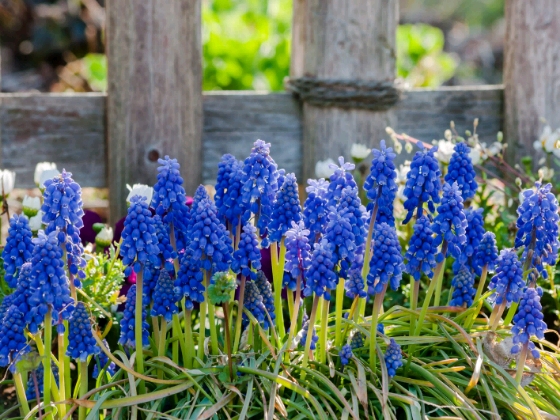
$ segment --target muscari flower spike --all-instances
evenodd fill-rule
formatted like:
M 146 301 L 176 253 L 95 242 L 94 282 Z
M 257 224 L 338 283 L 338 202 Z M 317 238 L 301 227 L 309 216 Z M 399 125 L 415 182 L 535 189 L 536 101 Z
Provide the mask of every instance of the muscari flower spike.
M 328 211 L 327 204 L 328 206 L 327 194 L 329 186 L 328 182 L 321 178 L 322 179 L 316 180 L 310 179 L 307 181 L 309 185 L 306 190 L 308 194 L 306 201 L 304 202 L 303 215 L 305 226 L 310 232 L 310 237 L 314 239 L 314 243 L 322 234 L 327 221 Z
M 29 260 L 33 251 L 32 234 L 27 217 L 23 215 L 14 214 L 10 220 L 10 225 L 8 231 L 8 236 L 6 239 L 6 244 L 2 252 L 3 263 L 5 272 L 4 279 L 10 288 L 17 288 L 17 282 L 18 272 L 22 264 Z
M 332 163 L 328 166 L 334 170 L 329 179 L 328 189 L 325 197 L 327 200 L 327 208 L 337 205 L 341 197 L 342 190 L 348 187 L 353 188 L 357 188 L 357 185 L 351 171 L 355 170 L 355 165 L 353 163 L 345 162 L 342 156 L 338 158 L 340 166 Z
M 467 222 L 463 207 L 463 198 L 461 197 L 457 183 L 450 184 L 446 182 L 443 187 L 443 194 L 441 202 L 437 209 L 438 215 L 435 217 L 432 229 L 435 234 L 434 245 L 438 246 L 445 240 L 448 244 L 448 253 L 457 259 L 460 255 L 461 251 L 461 246 L 467 242 L 466 234 Z M 440 253 L 436 258 L 438 262 L 447 256 Z
M 380 146 L 382 150 L 372 149 L 373 156 L 370 171 L 370 173 L 366 179 L 364 185 L 364 189 L 367 193 L 367 198 L 372 201 L 376 201 L 379 197 L 379 192 L 381 189 L 381 195 L 396 191 L 397 189 L 397 185 L 395 181 L 397 176 L 395 166 L 393 161 L 396 155 L 391 147 L 387 148 L 386 145 L 385 140 L 381 140 Z
M 547 329 L 547 325 L 543 320 L 542 306 L 540 300 L 542 293 L 542 289 L 537 290 L 534 288 L 526 288 L 520 302 L 518 311 L 513 318 L 513 325 L 512 329 L 513 339 L 513 346 L 511 350 L 511 354 L 516 354 L 520 351 L 522 346 L 527 345 L 529 350 L 534 358 L 539 358 L 540 354 L 533 342 L 529 340 L 533 336 L 540 340 L 544 339 L 544 333 Z
M 452 298 L 450 302 L 450 306 L 461 307 L 469 307 L 473 303 L 473 299 L 476 292 L 474 288 L 474 275 L 468 267 L 462 266 L 454 276 L 451 283 L 453 290 Z
M 275 312 L 274 297 L 270 283 L 262 271 L 257 271 L 257 277 L 255 283 L 259 292 L 263 299 L 263 303 L 273 323 L 275 322 Z
M 26 338 L 24 334 L 25 324 L 24 315 L 15 305 L 11 305 L 0 322 L 0 366 L 5 367 L 11 364 L 11 368 L 15 368 L 15 364 L 22 355 L 29 351 Z
M 398 290 L 402 276 L 402 271 L 404 267 L 400 244 L 398 240 L 397 234 L 394 228 L 385 223 L 382 223 L 375 226 L 373 242 L 373 254 L 370 263 L 370 269 L 367 278 L 368 290 L 368 294 L 371 295 L 382 293 L 386 285 L 389 284 L 393 290 Z
M 434 243 L 433 238 L 433 233 L 431 223 L 428 216 L 424 215 L 416 220 L 414 227 L 414 231 L 409 243 L 409 247 L 404 257 L 407 262 L 405 266 L 404 271 L 411 275 L 416 281 L 420 280 L 422 273 L 431 278 L 433 277 L 433 271 L 436 265 L 436 256 L 438 248 Z
M 378 200 L 378 209 L 376 219 L 376 223 L 386 223 L 393 227 L 395 226 L 394 209 L 394 203 L 396 196 L 397 190 L 387 190 L 383 189 L 381 195 Z M 367 206 L 367 210 L 372 213 L 375 206 L 375 202 L 369 202 Z
M 355 238 L 355 246 L 358 247 L 365 243 L 367 235 L 367 218 L 363 216 L 366 212 L 366 209 L 361 203 L 358 189 L 348 187 L 342 190 L 341 197 L 337 211 L 343 214 L 350 224 Z
M 136 348 L 137 344 L 135 338 L 135 318 L 136 296 L 137 291 L 134 283 L 130 288 L 127 294 L 127 299 L 125 304 L 125 308 L 123 312 L 123 317 L 120 322 L 121 333 L 118 343 L 129 348 Z M 142 313 L 142 347 L 149 345 L 149 334 L 148 330 L 149 326 L 146 320 L 147 313 L 144 307 Z
M 396 342 L 393 338 L 391 338 L 384 357 L 385 363 L 387 367 L 388 375 L 391 378 L 395 376 L 397 370 L 403 365 L 402 358 L 402 353 L 401 348 Z
M 251 280 L 248 280 L 245 285 L 244 304 L 245 308 L 249 310 L 249 311 L 257 320 L 261 324 L 265 330 L 269 328 L 270 325 L 267 314 L 267 310 L 264 304 L 263 299 L 255 282 Z M 249 324 L 249 318 L 243 313 L 243 322 L 245 326 Z
M 218 166 L 217 182 L 215 187 L 216 191 L 214 198 L 218 213 L 223 220 L 228 221 L 233 230 L 241 222 L 241 218 L 243 214 L 243 208 L 241 200 L 241 191 L 243 174 L 242 163 L 230 154 L 225 154 L 222 158 Z
M 238 245 L 238 249 L 233 253 L 233 259 L 231 263 L 231 270 L 235 273 L 239 274 L 240 273 L 247 278 L 256 279 L 257 275 L 254 270 L 261 270 L 261 255 L 256 234 L 256 228 L 248 223 L 243 226 L 243 231 L 240 236 L 240 240 Z
M 455 145 L 453 154 L 450 160 L 447 173 L 444 178 L 447 183 L 451 184 L 457 182 L 460 193 L 464 201 L 471 198 L 475 195 L 478 185 L 475 179 L 476 175 L 470 156 L 470 148 L 466 143 L 460 142 Z
M 67 252 L 68 267 L 71 275 L 79 277 L 74 280 L 77 287 L 81 285 L 79 279 L 85 278 L 85 274 L 82 269 L 87 265 L 83 257 L 83 248 L 80 237 L 80 229 L 84 226 L 82 219 L 84 214 L 83 207 L 81 186 L 72 179 L 72 174 L 63 170 L 61 174 L 51 179 L 47 180 L 44 184 L 45 190 L 43 194 L 44 200 L 41 209 L 43 213 L 42 221 L 46 224 L 45 234 L 49 234 L 54 231 L 58 231 L 58 240 L 60 244 L 64 246 Z
M 535 182 L 535 189 L 528 189 L 523 192 L 524 199 L 517 211 L 518 215 L 517 223 L 518 231 L 515 240 L 515 248 L 524 247 L 523 259 L 526 259 L 530 249 L 533 249 L 533 257 L 531 263 L 544 278 L 549 278 L 543 264 L 554 266 L 557 260 L 559 246 L 558 231 L 558 223 L 560 218 L 558 214 L 558 202 L 551 190 L 552 186 L 549 184 L 542 186 L 540 182 Z
M 177 314 L 179 310 L 177 304 L 181 297 L 175 292 L 174 282 L 167 271 L 164 269 L 159 273 L 157 284 L 153 293 L 153 305 L 151 311 L 151 316 L 162 316 L 167 322 L 171 321 L 173 314 Z
M 246 212 L 244 216 L 245 220 L 249 219 L 251 214 L 255 215 L 256 226 L 259 230 L 261 237 L 266 233 L 272 214 L 272 209 L 278 188 L 278 170 L 276 164 L 270 155 L 270 144 L 258 139 L 254 144 L 250 156 L 245 159 L 243 169 L 244 176 L 242 180 L 241 199 L 244 205 Z M 265 238 L 263 247 L 268 245 L 267 240 Z
M 100 349 L 92 335 L 90 317 L 83 302 L 78 302 L 69 322 L 68 345 L 66 355 L 76 360 L 79 360 L 85 362 L 89 356 L 100 353 Z
M 294 290 L 296 286 L 295 280 L 299 276 L 303 276 L 303 275 L 309 267 L 311 263 L 311 248 L 309 244 L 309 237 L 310 231 L 305 227 L 303 222 L 299 221 L 298 223 L 292 222 L 291 228 L 286 232 L 285 247 L 286 251 L 285 258 L 285 263 L 284 270 L 290 274 L 289 279 L 293 278 L 294 280 L 289 282 L 288 287 L 290 290 Z
M 305 311 L 302 320 L 302 329 L 300 333 L 301 338 L 299 342 L 299 346 L 305 349 L 309 326 L 310 321 L 308 316 Z M 319 338 L 316 333 L 316 329 L 313 328 L 311 339 L 310 350 L 316 350 L 316 344 Z
M 335 289 L 338 282 L 338 277 L 335 271 L 335 264 L 333 258 L 331 244 L 324 238 L 321 242 L 315 244 L 311 259 L 311 263 L 305 275 L 306 283 L 303 292 L 304 297 L 310 296 L 314 293 L 319 297 L 323 296 L 325 300 L 330 300 L 330 290 Z
M 346 366 L 349 362 L 353 355 L 352 347 L 348 344 L 345 344 L 341 349 L 339 353 L 339 355 L 342 366 Z
M 43 386 L 44 382 L 43 378 L 44 374 L 44 370 L 43 363 L 40 363 L 35 371 L 29 373 L 28 378 L 26 390 L 26 396 L 27 400 L 36 400 L 36 394 L 34 376 L 35 376 L 37 383 L 39 391 L 39 397 L 43 398 Z M 59 375 L 57 366 L 52 361 L 51 367 L 55 380 L 57 386 L 59 386 Z
M 268 229 L 270 242 L 280 242 L 285 235 L 288 229 L 292 227 L 292 221 L 297 223 L 303 219 L 302 209 L 300 205 L 298 187 L 296 178 L 293 173 L 289 173 L 284 177 L 284 181 L 277 193 L 276 199 L 273 205 L 272 214 Z
M 201 266 L 201 261 L 194 258 L 191 251 L 188 249 L 183 255 L 180 262 L 180 269 L 175 282 L 175 292 L 181 297 L 185 297 L 185 305 L 187 310 L 192 310 L 195 302 L 200 303 L 204 302 L 204 292 L 205 290 L 203 272 Z
M 47 235 L 43 231 L 39 231 L 38 238 L 32 239 L 35 245 L 31 260 L 30 286 L 29 284 L 30 294 L 28 300 L 29 312 L 24 315 L 29 323 L 29 329 L 32 334 L 37 333 L 37 325 L 33 320 L 43 319 L 51 307 L 52 315 L 53 322 L 58 322 L 59 318 L 65 320 L 69 319 L 74 309 L 74 301 L 70 295 L 69 282 L 64 269 L 63 253 L 57 238 L 57 232 L 53 231 Z
M 337 208 L 331 207 L 326 228 L 325 227 L 324 240 L 327 242 L 332 254 L 331 259 L 335 267 L 342 262 L 346 270 L 354 258 L 357 242 L 366 240 L 362 238 L 357 240 L 350 220 L 355 218 L 353 218 L 352 210 L 347 208 L 346 209 L 339 205 Z
M 467 226 L 465 231 L 466 237 L 466 242 L 460 247 L 461 251 L 459 257 L 453 264 L 453 268 L 456 273 L 460 270 L 461 266 L 465 265 L 470 269 L 476 273 L 480 273 L 482 268 L 482 267 L 475 265 L 475 256 L 485 231 L 484 226 L 484 221 L 482 213 L 482 208 L 476 209 L 469 208 L 464 211 L 467 222 Z
M 525 286 L 525 282 L 523 279 L 523 269 L 521 263 L 518 259 L 517 255 L 512 249 L 505 249 L 501 251 L 496 263 L 496 273 L 492 278 L 488 286 L 489 290 L 494 290 L 494 293 L 490 296 L 489 301 L 497 305 L 501 305 L 505 301 L 508 308 L 512 303 L 520 302 Z
M 149 261 L 155 268 L 159 268 L 160 264 L 158 242 L 154 217 L 148 207 L 146 197 L 140 196 L 133 196 L 131 200 L 127 215 L 124 222 L 124 228 L 122 234 L 121 254 L 123 258 L 123 264 L 128 267 L 124 270 L 127 277 L 133 269 L 135 273 L 139 273 L 142 267 Z
M 353 299 L 357 297 L 365 298 L 367 294 L 365 290 L 365 283 L 362 274 L 363 263 L 365 246 L 363 245 L 358 248 L 354 256 L 354 259 L 348 271 L 346 280 L 344 285 L 345 287 L 346 294 L 349 298 Z
M 360 331 L 356 331 L 352 336 L 351 339 L 350 346 L 352 350 L 355 350 L 364 346 L 365 340 L 364 341 L 364 336 Z M 378 327 L 379 329 L 379 325 L 383 325 L 378 323 Z
M 31 288 L 31 279 L 32 265 L 30 261 L 22 265 L 19 274 L 17 282 L 17 287 L 12 295 L 11 304 L 15 305 L 25 316 L 26 322 L 30 331 L 37 331 L 39 325 L 43 322 L 44 316 L 36 311 L 31 312 L 29 304 L 29 299 L 33 292 Z
M 106 372 L 112 377 L 115 373 L 117 369 L 116 365 L 112 360 L 109 364 L 109 358 L 105 353 L 101 351 L 95 358 L 95 362 L 92 374 L 93 379 L 97 379 L 103 368 L 106 366 Z M 109 349 L 108 341 L 104 340 L 103 341 L 105 348 Z
M 498 250 L 496 245 L 496 241 L 495 234 L 491 232 L 485 232 L 480 242 L 474 258 L 473 264 L 476 270 L 478 268 L 482 269 L 485 266 L 487 266 L 488 271 L 493 271 L 497 261 L 498 257 Z M 475 271 L 477 275 L 480 275 L 482 270 L 481 269 L 479 273 Z
M 441 189 L 441 185 L 440 181 L 441 173 L 438 162 L 434 155 L 438 147 L 426 148 L 422 142 L 418 142 L 419 151 L 417 151 L 410 165 L 410 171 L 407 173 L 405 187 L 403 193 L 406 198 L 404 205 L 407 214 L 402 224 L 407 224 L 412 217 L 415 211 L 418 218 L 422 217 L 424 204 L 427 204 L 429 212 L 435 213 L 435 204 L 440 202 L 439 194 Z
M 14 293 L 4 296 L 4 297 L 1 304 L 0 305 L 0 325 L 2 325 L 2 323 L 4 316 L 14 301 L 16 296 L 15 291 Z

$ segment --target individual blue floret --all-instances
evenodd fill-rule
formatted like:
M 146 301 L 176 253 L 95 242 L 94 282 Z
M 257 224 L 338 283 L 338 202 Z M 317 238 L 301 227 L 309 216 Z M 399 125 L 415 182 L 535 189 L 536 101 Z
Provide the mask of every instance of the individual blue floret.
M 447 173 L 444 178 L 446 183 L 452 184 L 457 182 L 459 190 L 463 200 L 467 200 L 475 195 L 478 185 L 475 179 L 476 175 L 470 156 L 470 148 L 466 143 L 460 142 L 455 145 L 454 152 L 451 157 L 449 164 Z
M 101 351 L 100 350 L 92 334 L 90 318 L 85 306 L 83 302 L 78 302 L 69 322 L 68 345 L 66 355 L 76 360 L 85 362 L 89 356 L 97 354 Z
M 3 263 L 5 272 L 4 279 L 10 288 L 17 288 L 17 283 L 18 271 L 23 263 L 29 260 L 33 251 L 32 234 L 27 217 L 23 215 L 14 214 L 10 220 L 10 225 L 8 231 L 8 236 L 6 239 L 6 244 L 2 252 Z
M 542 306 L 540 300 L 542 293 L 541 289 L 537 290 L 534 288 L 526 288 L 520 302 L 518 310 L 513 319 L 513 323 L 512 332 L 514 345 L 511 350 L 511 354 L 517 354 L 525 344 L 534 358 L 540 358 L 540 353 L 535 347 L 534 343 L 530 341 L 533 336 L 540 340 L 544 339 L 544 334 L 547 328 L 546 324 L 543 320 Z

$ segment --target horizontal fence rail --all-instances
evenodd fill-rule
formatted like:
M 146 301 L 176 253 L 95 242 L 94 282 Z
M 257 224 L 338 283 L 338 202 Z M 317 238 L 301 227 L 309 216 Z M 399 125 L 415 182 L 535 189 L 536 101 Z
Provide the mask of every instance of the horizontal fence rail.
M 106 95 L 93 93 L 79 94 L 13 94 L 1 93 L 0 98 L 0 128 L 2 168 L 17 171 L 16 186 L 20 188 L 33 187 L 33 172 L 36 162 L 51 161 L 73 173 L 76 180 L 86 187 L 107 187 Z M 241 159 L 247 156 L 254 141 L 259 138 L 272 143 L 272 154 L 279 166 L 301 178 L 302 168 L 302 115 L 300 102 L 289 93 L 227 92 L 208 92 L 203 95 L 203 183 L 214 184 L 219 160 L 224 153 L 230 153 Z M 443 137 L 443 132 L 453 120 L 460 133 L 472 128 L 473 119 L 480 118 L 478 132 L 481 141 L 492 142 L 503 125 L 503 86 L 451 87 L 435 89 L 414 89 L 404 92 L 401 101 L 395 106 L 396 118 L 395 130 L 429 142 Z M 346 140 L 348 151 L 353 141 L 350 132 Z

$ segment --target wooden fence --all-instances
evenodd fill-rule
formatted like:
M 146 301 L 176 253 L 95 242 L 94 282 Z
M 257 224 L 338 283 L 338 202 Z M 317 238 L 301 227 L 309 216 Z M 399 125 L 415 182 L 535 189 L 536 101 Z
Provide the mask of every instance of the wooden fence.
M 289 93 L 227 92 L 201 93 L 201 37 L 200 0 L 112 0 L 108 2 L 107 45 L 109 81 L 107 94 L 0 94 L 0 130 L 2 167 L 17 171 L 17 187 L 32 187 L 34 165 L 40 161 L 53 161 L 72 172 L 84 187 L 109 187 L 112 220 L 124 213 L 125 184 L 138 182 L 153 183 L 158 157 L 168 154 L 179 159 L 189 193 L 201 182 L 213 182 L 221 154 L 231 153 L 240 158 L 246 156 L 255 139 L 260 138 L 272 143 L 274 157 L 280 166 L 300 177 L 312 177 L 315 161 L 348 153 L 353 142 L 377 146 L 387 125 L 427 141 L 439 138 L 452 119 L 462 129 L 471 127 L 474 118 L 480 118 L 479 134 L 483 140 L 491 141 L 498 130 L 505 130 L 511 159 L 530 152 L 542 126 L 539 118 L 545 118 L 554 128 L 560 125 L 560 2 L 556 0 L 506 0 L 507 27 L 504 86 L 488 86 L 406 90 L 395 105 L 378 110 L 369 97 L 367 106 L 302 101 Z M 391 86 L 395 76 L 395 32 L 398 19 L 397 0 L 294 0 L 293 37 L 291 79 L 296 83 L 304 77 L 318 85 L 324 82 L 335 93 L 342 83 L 344 92 L 360 96 L 363 86 Z

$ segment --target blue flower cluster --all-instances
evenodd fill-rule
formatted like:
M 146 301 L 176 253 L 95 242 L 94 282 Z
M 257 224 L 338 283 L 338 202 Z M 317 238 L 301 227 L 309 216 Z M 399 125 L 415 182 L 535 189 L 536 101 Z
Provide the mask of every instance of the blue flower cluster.
M 406 198 L 404 205 L 407 214 L 402 224 L 407 224 L 410 220 L 416 210 L 418 219 L 422 216 L 424 203 L 428 205 L 428 209 L 431 213 L 435 213 L 435 204 L 440 202 L 439 193 L 441 189 L 441 185 L 440 181 L 441 173 L 438 162 L 434 155 L 438 147 L 433 147 L 429 149 L 425 148 L 423 143 L 419 141 L 418 145 L 419 149 L 414 156 L 410 165 L 410 170 L 407 174 L 405 186 L 403 193 Z
M 44 201 L 41 209 L 43 213 L 42 221 L 47 225 L 45 231 L 48 234 L 58 230 L 58 240 L 61 245 L 64 244 L 67 254 L 68 265 L 70 274 L 79 278 L 75 279 L 76 286 L 80 285 L 79 279 L 86 278 L 82 270 L 86 264 L 83 258 L 83 248 L 79 234 L 83 224 L 82 218 L 84 214 L 83 207 L 81 187 L 71 178 L 72 174 L 63 170 L 60 175 L 52 179 L 45 181 L 44 185 L 45 189 L 43 193 Z
M 364 335 L 359 331 L 357 331 L 352 335 L 351 339 L 350 346 L 352 350 L 355 350 L 364 346 L 365 341 L 364 339 Z M 383 325 L 378 323 L 378 328 L 380 326 L 379 325 Z
M 397 370 L 403 365 L 401 347 L 397 344 L 395 340 L 391 338 L 384 357 L 389 377 L 391 378 L 395 376 Z
M 35 246 L 31 260 L 30 287 L 30 295 L 28 299 L 29 311 L 26 315 L 26 320 L 42 319 L 52 307 L 52 318 L 54 322 L 60 319 L 68 320 L 74 309 L 74 301 L 70 296 L 69 284 L 64 269 L 63 254 L 58 242 L 56 230 L 47 235 L 42 231 L 38 231 L 38 238 L 33 239 Z M 37 325 L 33 322 L 29 322 L 29 329 L 32 334 L 37 333 Z
M 344 209 L 340 204 L 337 208 L 331 207 L 326 228 L 324 234 L 323 239 L 327 241 L 329 247 L 332 254 L 331 258 L 335 267 L 343 261 L 349 265 L 354 258 L 358 240 L 354 233 L 352 224 L 350 222 L 350 217 L 353 217 L 352 210 L 348 208 Z M 362 236 L 362 242 L 365 240 Z
M 467 200 L 475 195 L 478 185 L 475 179 L 476 175 L 470 156 L 470 148 L 466 143 L 461 142 L 456 144 L 448 166 L 448 171 L 444 179 L 445 179 L 446 183 L 452 184 L 457 182 L 463 200 Z
M 268 228 L 270 242 L 280 242 L 285 233 L 291 226 L 293 221 L 297 223 L 303 219 L 302 209 L 300 205 L 298 187 L 296 177 L 292 172 L 285 176 L 284 181 L 277 193 L 276 199 L 273 205 L 272 215 Z
M 234 273 L 241 274 L 246 277 L 254 280 L 257 276 L 255 270 L 261 270 L 261 255 L 256 234 L 256 228 L 248 223 L 243 226 L 243 231 L 240 236 L 240 240 L 238 245 L 238 249 L 233 253 L 233 260 L 231 263 L 231 269 Z
M 353 355 L 352 347 L 348 344 L 345 344 L 341 349 L 339 353 L 339 355 L 342 366 L 346 366 L 349 362 Z
M 89 356 L 97 354 L 101 351 L 100 350 L 92 334 L 90 318 L 85 306 L 83 302 L 78 302 L 69 322 L 68 345 L 66 355 L 76 360 L 85 362 Z
M 397 190 L 397 186 L 395 181 L 397 176 L 395 166 L 393 161 L 396 155 L 391 147 L 387 148 L 386 146 L 385 139 L 380 141 L 381 150 L 376 149 L 372 149 L 373 156 L 370 171 L 370 173 L 366 179 L 364 185 L 364 189 L 367 193 L 367 198 L 373 201 L 377 200 L 381 189 L 381 195 L 383 195 Z
M 43 398 L 43 387 L 44 379 L 43 381 L 44 373 L 44 368 L 41 362 L 35 371 L 30 372 L 27 383 L 26 392 L 26 396 L 27 400 L 36 400 L 35 382 L 34 377 L 35 377 L 38 387 L 40 396 L 38 397 Z M 52 372 L 56 383 L 58 387 L 59 384 L 59 376 L 58 369 L 53 361 L 51 365 Z
M 542 187 L 540 182 L 535 182 L 535 189 L 530 189 L 523 192 L 523 201 L 517 210 L 519 216 L 517 222 L 518 231 L 516 236 L 515 243 L 515 248 L 524 247 L 523 259 L 527 258 L 528 253 L 530 249 L 534 249 L 532 264 L 545 279 L 549 277 L 542 263 L 555 266 L 558 255 L 559 244 L 558 233 L 558 225 L 560 218 L 558 214 L 558 202 L 551 190 L 552 187 L 550 183 Z
M 483 267 L 486 266 L 489 271 L 493 271 L 495 266 L 498 258 L 498 250 L 496 244 L 496 238 L 494 233 L 490 232 L 485 232 L 480 242 L 474 258 L 473 265 L 474 265 L 476 274 L 480 275 Z M 480 272 L 477 270 L 480 269 Z
M 255 285 L 256 285 L 259 293 L 262 297 L 264 306 L 273 323 L 275 322 L 276 315 L 275 314 L 274 296 L 273 294 L 271 285 L 265 275 L 262 271 L 257 271 L 257 277 L 255 281 Z M 268 316 L 266 319 L 268 320 Z
M 8 310 L 12 305 L 16 297 L 16 293 L 14 291 L 14 293 L 4 296 L 4 297 L 1 304 L 0 305 L 0 326 L 2 325 L 2 321 L 4 317 L 4 316 Z
M 303 273 L 308 269 L 311 263 L 311 248 L 309 244 L 309 237 L 310 231 L 305 227 L 303 221 L 298 223 L 292 222 L 292 227 L 286 232 L 285 247 L 286 251 L 285 258 L 285 263 L 284 270 L 290 274 L 292 278 L 297 278 L 300 274 L 303 278 Z M 293 285 L 295 289 L 295 281 Z M 294 288 L 288 287 L 292 290 Z
M 525 285 L 523 278 L 523 271 L 522 266 L 515 252 L 510 249 L 505 249 L 501 251 L 496 264 L 496 273 L 492 278 L 489 284 L 489 290 L 494 290 L 493 294 L 489 299 L 489 301 L 498 305 L 502 304 L 506 300 L 508 308 L 512 303 L 516 303 L 520 301 Z
M 166 270 L 161 270 L 153 295 L 153 305 L 151 311 L 151 316 L 163 316 L 167 323 L 171 321 L 173 315 L 179 311 L 177 304 L 179 300 L 179 295 L 175 292 L 174 283 L 169 274 Z
M 343 215 L 349 222 L 355 239 L 354 242 L 357 248 L 365 243 L 367 234 L 367 218 L 363 216 L 366 211 L 365 207 L 361 203 L 358 189 L 348 187 L 342 190 L 341 197 L 337 211 Z
M 432 228 L 436 236 L 434 240 L 434 245 L 438 246 L 445 240 L 448 244 L 450 254 L 455 258 L 459 258 L 461 251 L 461 247 L 466 241 L 466 234 L 467 222 L 463 207 L 463 198 L 461 197 L 457 183 L 450 184 L 446 182 L 443 187 L 443 195 L 441 203 L 437 208 L 438 214 L 435 218 Z M 445 258 L 448 254 L 439 253 L 438 258 Z
M 543 320 L 542 306 L 540 300 L 542 294 L 542 290 L 533 288 L 526 288 L 520 302 L 518 311 L 513 318 L 513 324 L 512 331 L 514 345 L 511 350 L 512 355 L 518 353 L 523 345 L 528 345 L 533 357 L 537 359 L 540 355 L 534 344 L 530 339 L 533 336 L 540 340 L 544 339 L 544 333 L 547 328 L 546 324 Z
M 230 154 L 225 154 L 222 158 L 218 166 L 218 173 L 216 187 L 216 192 L 214 197 L 216 206 L 219 214 L 222 219 L 230 223 L 233 230 L 237 225 L 241 223 L 241 218 L 243 214 L 243 208 L 241 200 L 241 193 L 243 174 L 242 163 Z
M 302 329 L 300 332 L 300 337 L 299 346 L 305 349 L 308 332 L 310 321 L 308 316 L 305 311 L 302 320 Z M 311 335 L 311 339 L 310 350 L 316 350 L 316 344 L 319 338 L 316 332 L 316 330 L 313 326 L 313 330 Z
M 272 208 L 278 188 L 278 179 L 279 175 L 276 164 L 270 155 L 270 144 L 258 139 L 254 144 L 249 157 L 244 160 L 241 194 L 241 199 L 246 210 L 245 219 L 247 220 L 251 214 L 255 214 L 256 225 L 261 236 L 266 233 L 272 214 Z
M 93 369 L 92 376 L 96 380 L 103 368 L 107 365 L 106 372 L 111 376 L 115 375 L 116 369 L 116 365 L 112 360 L 109 364 L 109 359 L 107 355 L 106 355 L 102 350 L 96 358 L 96 362 Z M 103 341 L 105 348 L 109 349 L 108 341 L 104 340 Z
M 154 218 L 148 207 L 146 197 L 137 195 L 131 198 L 127 215 L 124 221 L 124 226 L 122 236 L 121 254 L 123 258 L 123 264 L 128 267 L 125 270 L 125 275 L 129 276 L 133 268 L 135 273 L 140 273 L 142 266 L 149 261 L 155 268 L 159 268 L 160 264 L 158 242 Z
M 11 305 L 8 309 L 4 316 L 0 321 L 0 366 L 7 367 L 10 363 L 14 363 L 13 367 L 22 354 L 29 351 L 24 333 L 25 325 L 24 315 L 15 305 Z
M 466 241 L 461 247 L 461 252 L 458 259 L 454 263 L 455 273 L 459 270 L 462 265 L 466 265 L 467 267 L 475 272 L 479 273 L 482 267 L 475 265 L 475 256 L 485 231 L 484 226 L 484 222 L 482 214 L 482 208 L 476 209 L 469 208 L 464 211 L 467 222 L 467 226 L 465 231 Z
M 268 329 L 270 325 L 266 312 L 268 311 L 264 304 L 263 299 L 255 282 L 251 280 L 247 280 L 245 285 L 244 304 L 245 308 L 249 310 L 249 311 L 263 327 L 264 329 Z M 243 316 L 244 325 L 248 325 L 249 320 L 244 313 Z
M 330 300 L 330 290 L 336 288 L 338 277 L 335 271 L 335 265 L 332 259 L 332 252 L 331 247 L 327 240 L 324 239 L 320 242 L 315 244 L 311 260 L 311 264 L 305 276 L 306 280 L 306 284 L 302 294 L 305 296 L 311 296 L 314 292 L 318 297 L 323 296 L 325 300 Z
M 376 218 L 376 223 L 386 223 L 393 227 L 395 226 L 394 209 L 394 203 L 396 196 L 397 190 L 389 190 L 383 189 L 382 193 L 377 201 L 378 207 Z M 375 202 L 369 202 L 367 208 L 371 215 L 375 206 Z
M 21 267 L 17 283 L 17 287 L 12 295 L 11 304 L 15 305 L 25 316 L 26 323 L 30 331 L 36 331 L 44 319 L 44 315 L 36 311 L 30 311 L 29 298 L 34 292 L 31 288 L 31 278 L 32 266 L 31 262 L 26 262 Z
M 454 276 L 451 283 L 453 290 L 452 298 L 449 306 L 462 307 L 468 308 L 473 303 L 473 299 L 476 292 L 474 288 L 474 275 L 468 267 L 462 266 Z
M 404 267 L 400 244 L 398 240 L 397 234 L 394 228 L 385 223 L 382 223 L 375 226 L 373 242 L 373 253 L 370 262 L 370 269 L 367 278 L 368 290 L 368 294 L 371 295 L 382 293 L 386 285 L 389 284 L 393 290 L 398 290 L 402 276 L 402 271 Z
M 6 244 L 2 252 L 2 256 L 5 273 L 4 279 L 10 288 L 16 288 L 18 272 L 22 264 L 29 260 L 33 249 L 32 236 L 27 217 L 23 215 L 14 214 L 10 220 Z
M 137 292 L 135 283 L 130 288 L 127 294 L 127 299 L 125 304 L 125 308 L 123 312 L 123 317 L 120 322 L 120 337 L 118 341 L 122 345 L 131 348 L 136 348 L 137 344 L 135 338 L 135 319 L 136 297 Z M 148 330 L 149 326 L 146 320 L 147 313 L 143 307 L 142 314 L 142 347 L 149 345 L 149 334 Z
M 348 187 L 353 188 L 357 188 L 357 185 L 351 172 L 355 169 L 354 163 L 344 162 L 344 159 L 341 155 L 338 159 L 340 166 L 331 163 L 330 167 L 335 170 L 329 179 L 328 190 L 325 196 L 327 200 L 327 208 L 337 205 L 341 197 L 342 190 Z
M 432 227 L 429 219 L 426 215 L 422 215 L 416 222 L 413 234 L 409 242 L 409 247 L 405 254 L 405 258 L 408 262 L 405 266 L 404 271 L 411 275 L 416 281 L 420 280 L 422 273 L 431 278 L 433 277 L 433 271 L 436 265 L 436 255 L 439 248 L 434 244 Z
M 322 234 L 327 221 L 328 211 L 327 205 L 328 205 L 327 195 L 329 186 L 329 183 L 323 179 L 316 180 L 310 179 L 307 181 L 309 185 L 306 189 L 307 193 L 308 193 L 306 201 L 304 203 L 303 215 L 306 228 L 310 230 L 310 236 L 313 240 L 314 243 Z
M 362 276 L 363 258 L 364 258 L 363 253 L 359 253 L 357 252 L 353 263 L 347 273 L 345 284 L 346 296 L 353 299 L 357 296 L 363 298 L 367 296 L 365 289 L 365 284 L 364 280 Z M 354 263 L 358 258 L 362 261 L 359 263 Z

